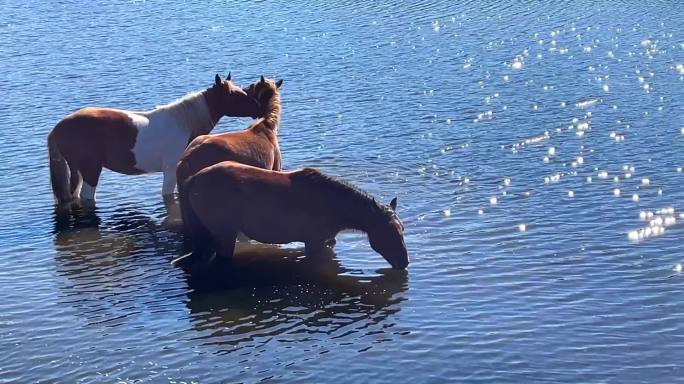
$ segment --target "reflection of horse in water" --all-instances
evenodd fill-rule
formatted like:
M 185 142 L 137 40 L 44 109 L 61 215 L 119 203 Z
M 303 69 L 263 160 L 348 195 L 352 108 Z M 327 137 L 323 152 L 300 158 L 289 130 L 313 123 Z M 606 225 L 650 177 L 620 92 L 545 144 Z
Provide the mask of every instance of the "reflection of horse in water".
M 226 342 L 230 344 L 252 336 L 257 327 L 260 334 L 277 336 L 288 331 L 293 320 L 305 327 L 322 331 L 348 326 L 369 326 L 380 323 L 397 311 L 407 284 L 407 272 L 386 269 L 372 276 L 360 276 L 340 265 L 331 250 L 311 258 L 305 256 L 303 250 L 239 242 L 232 264 L 226 270 L 208 266 L 203 270 L 193 270 L 184 274 L 169 263 L 184 252 L 181 235 L 166 231 L 154 220 L 132 208 L 118 206 L 115 211 L 76 210 L 55 220 L 56 271 L 65 281 L 61 284 L 66 303 L 75 307 L 89 323 L 113 326 L 126 323 L 129 318 L 144 322 L 154 311 L 157 319 L 165 309 L 177 315 L 179 309 L 188 307 L 193 328 L 209 344 Z M 187 294 L 189 285 L 194 291 Z
M 169 261 L 183 251 L 182 240 L 178 234 L 164 230 L 158 222 L 130 206 L 122 205 L 111 210 L 89 207 L 76 207 L 69 212 L 57 211 L 54 222 L 55 270 L 62 278 L 59 285 L 67 304 L 74 307 L 89 323 L 112 322 L 123 322 L 131 316 L 146 311 L 151 303 L 168 301 L 170 280 L 182 278 L 182 273 L 170 265 Z
M 232 264 L 222 273 L 211 267 L 190 274 L 189 281 L 192 287 L 196 288 L 189 296 L 188 306 L 192 314 L 193 326 L 202 333 L 205 344 L 234 346 L 261 337 L 265 340 L 293 332 L 310 334 L 325 333 L 327 337 L 333 338 L 355 333 L 362 328 L 364 333 L 379 327 L 378 333 L 385 333 L 385 327 L 377 325 L 399 310 L 408 279 L 406 271 L 387 268 L 380 270 L 373 276 L 360 276 L 340 265 L 333 252 L 329 249 L 314 257 L 306 256 L 303 249 L 289 249 L 263 244 L 246 244 L 237 247 Z M 228 289 L 217 290 L 221 286 Z

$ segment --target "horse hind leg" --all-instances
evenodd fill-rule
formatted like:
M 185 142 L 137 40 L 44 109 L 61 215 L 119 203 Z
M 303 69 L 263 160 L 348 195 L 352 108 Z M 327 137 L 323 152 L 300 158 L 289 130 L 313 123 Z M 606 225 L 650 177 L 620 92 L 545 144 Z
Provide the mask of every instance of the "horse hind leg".
M 217 246 L 216 250 L 217 258 L 223 262 L 231 263 L 234 253 L 238 231 L 234 230 L 222 230 L 216 239 Z
M 79 170 L 79 175 L 82 179 L 81 187 L 79 193 L 79 199 L 91 202 L 95 202 L 96 189 L 103 166 L 98 163 L 90 163 L 88 164 L 83 164 Z
M 79 199 L 81 191 L 83 180 L 81 173 L 69 162 L 70 180 L 70 192 L 73 199 Z

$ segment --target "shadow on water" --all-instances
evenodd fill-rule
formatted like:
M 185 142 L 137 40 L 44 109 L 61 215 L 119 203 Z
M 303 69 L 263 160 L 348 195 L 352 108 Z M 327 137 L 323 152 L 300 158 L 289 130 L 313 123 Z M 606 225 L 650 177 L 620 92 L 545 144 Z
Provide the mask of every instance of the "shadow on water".
M 387 268 L 379 270 L 372 276 L 360 276 L 340 265 L 332 250 L 314 257 L 305 255 L 302 249 L 280 248 L 276 246 L 250 243 L 239 246 L 231 266 L 220 268 L 208 267 L 201 271 L 196 270 L 187 276 L 192 287 L 202 287 L 189 294 L 188 304 L 195 329 L 204 334 L 204 344 L 233 346 L 259 338 L 283 335 L 287 339 L 323 334 L 326 338 L 361 332 L 386 321 L 388 317 L 399 311 L 408 283 L 408 273 Z M 384 333 L 392 324 L 387 325 L 377 333 Z
M 92 208 L 74 210 L 65 215 L 56 215 L 54 236 L 56 272 L 66 278 L 62 288 L 64 303 L 76 309 L 89 324 L 108 326 L 122 325 L 133 319 L 147 318 L 143 314 L 168 310 L 175 316 L 190 310 L 191 338 L 201 339 L 203 344 L 236 346 L 260 336 L 287 337 L 298 334 L 334 334 L 383 324 L 389 316 L 399 311 L 408 283 L 407 271 L 383 269 L 370 276 L 342 267 L 332 249 L 314 257 L 304 255 L 304 250 L 239 241 L 233 261 L 228 267 L 206 264 L 184 272 L 169 263 L 185 252 L 182 235 L 166 230 L 162 225 L 133 207 L 125 206 L 104 212 Z
M 79 207 L 66 212 L 55 212 L 53 237 L 56 273 L 63 278 L 60 288 L 64 303 L 75 308 L 81 317 L 90 324 L 104 323 L 110 326 L 121 324 L 128 318 L 148 311 L 157 304 L 168 305 L 173 297 L 185 294 L 187 287 L 178 284 L 182 275 L 168 263 L 183 252 L 183 240 L 178 233 L 167 231 L 155 220 L 133 205 L 122 205 L 111 209 L 102 210 L 95 207 Z

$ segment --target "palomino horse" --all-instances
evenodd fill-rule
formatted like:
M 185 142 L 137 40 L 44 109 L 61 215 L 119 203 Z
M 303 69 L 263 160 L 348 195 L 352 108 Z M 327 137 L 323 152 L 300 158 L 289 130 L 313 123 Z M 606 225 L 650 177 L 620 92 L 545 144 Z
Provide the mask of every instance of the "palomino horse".
M 231 132 L 215 135 L 203 135 L 196 138 L 189 144 L 177 166 L 177 175 L 179 199 L 182 203 L 185 198 L 184 191 L 184 184 L 188 178 L 205 168 L 223 161 L 234 161 L 265 169 L 281 170 L 281 155 L 278 140 L 278 129 L 280 120 L 281 108 L 279 90 L 283 83 L 282 79 L 276 82 L 262 76 L 260 80 L 244 89 L 248 95 L 255 97 L 261 105 L 263 118 L 256 120 L 246 130 L 238 132 Z M 183 210 L 183 204 L 181 203 L 181 219 L 185 214 Z
M 122 174 L 133 175 L 164 171 L 162 195 L 171 196 L 176 185 L 176 165 L 189 141 L 196 136 L 209 133 L 223 116 L 248 117 L 261 117 L 261 108 L 256 100 L 230 81 L 230 73 L 224 82 L 217 74 L 214 85 L 203 91 L 192 93 L 176 101 L 148 112 L 141 112 L 104 108 L 86 108 L 69 115 L 58 123 L 48 137 L 51 184 L 58 204 L 68 203 L 76 199 L 81 199 L 94 201 L 96 188 L 103 167 Z
M 287 172 L 267 170 L 231 161 L 226 161 L 201 170 L 185 183 L 186 200 L 180 200 L 186 215 L 186 229 L 193 240 L 196 254 L 206 254 L 215 250 L 217 256 L 228 260 L 232 257 L 238 232 L 242 232 L 250 238 L 265 243 L 282 244 L 292 242 L 304 242 L 307 254 L 315 254 L 331 243 L 339 232 L 345 229 L 359 230 L 367 233 L 371 247 L 385 258 L 393 268 L 402 269 L 407 267 L 409 260 L 403 236 L 404 227 L 396 213 L 396 198 L 387 206 L 378 204 L 371 196 L 349 184 L 338 181 L 310 168 Z

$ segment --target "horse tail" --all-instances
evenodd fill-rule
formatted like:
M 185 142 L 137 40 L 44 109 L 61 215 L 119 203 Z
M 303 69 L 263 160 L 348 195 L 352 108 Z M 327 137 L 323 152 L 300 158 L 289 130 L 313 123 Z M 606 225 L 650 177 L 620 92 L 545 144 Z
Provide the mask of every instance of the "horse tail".
M 206 255 L 214 250 L 213 241 L 209 232 L 193 208 L 190 196 L 193 186 L 195 178 L 192 176 L 184 181 L 181 180 L 179 184 L 179 200 L 181 216 L 183 223 L 184 233 L 190 238 L 192 245 L 193 253 L 202 255 Z
M 49 164 L 51 184 L 54 195 L 58 204 L 62 204 L 70 202 L 73 197 L 71 191 L 70 174 L 67 162 L 60 150 L 53 131 L 48 136 L 48 144 Z

